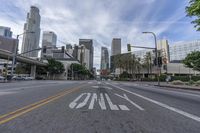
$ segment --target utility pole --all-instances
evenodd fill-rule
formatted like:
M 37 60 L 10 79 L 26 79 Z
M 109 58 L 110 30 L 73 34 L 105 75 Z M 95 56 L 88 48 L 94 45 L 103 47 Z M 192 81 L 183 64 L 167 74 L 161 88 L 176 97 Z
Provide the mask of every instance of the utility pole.
M 17 44 L 15 46 L 12 59 L 12 64 L 11 73 L 11 77 L 13 77 L 14 69 L 15 64 L 16 60 L 17 53 L 18 51 L 19 37 L 19 36 L 30 33 L 36 33 L 34 32 L 25 32 L 21 34 L 18 34 L 16 40 L 17 38 Z

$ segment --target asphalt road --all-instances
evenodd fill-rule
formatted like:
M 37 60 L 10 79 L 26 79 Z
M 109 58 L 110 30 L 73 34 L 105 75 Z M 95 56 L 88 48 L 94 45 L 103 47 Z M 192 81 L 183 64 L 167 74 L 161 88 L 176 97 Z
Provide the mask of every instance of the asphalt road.
M 9 83 L 4 83 L 0 84 L 0 133 L 200 133 L 200 92 L 157 87 L 139 83 L 123 82 L 101 81 L 21 81 L 23 82 Z

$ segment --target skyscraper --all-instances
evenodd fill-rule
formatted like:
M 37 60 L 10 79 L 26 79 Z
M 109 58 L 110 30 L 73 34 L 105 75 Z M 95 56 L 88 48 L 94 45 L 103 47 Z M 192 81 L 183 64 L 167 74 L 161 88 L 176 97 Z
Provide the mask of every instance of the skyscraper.
M 90 52 L 89 65 L 89 70 L 92 71 L 93 67 L 93 55 L 94 57 L 93 52 L 94 51 L 93 44 L 93 40 L 91 39 L 79 39 L 79 45 L 84 45 L 86 49 L 88 49 Z
M 57 38 L 57 36 L 54 32 L 50 31 L 44 31 L 43 34 L 42 43 L 42 47 L 46 46 L 47 47 L 49 48 L 47 49 L 46 49 L 45 53 L 43 53 L 44 51 L 41 52 L 42 56 L 42 57 L 47 56 L 52 56 L 53 54 L 52 50 L 56 48 Z
M 101 47 L 101 70 L 108 70 L 109 68 L 109 56 L 108 49 L 105 47 Z
M 25 33 L 23 37 L 22 48 L 22 53 L 25 52 L 35 49 L 39 47 L 40 31 L 40 18 L 39 9 L 37 7 L 33 6 L 32 5 L 29 13 L 27 13 L 27 19 L 25 24 L 24 25 L 24 33 Z M 29 53 L 24 54 L 24 56 L 31 57 L 38 57 L 38 51 L 34 51 Z M 27 33 L 29 32 L 35 32 L 33 33 Z
M 111 55 L 114 55 L 121 54 L 121 38 L 113 38 L 111 48 Z
M 12 38 L 12 33 L 11 28 L 2 26 L 0 26 L 0 35 L 6 37 Z
M 57 36 L 54 32 L 50 31 L 44 31 L 43 34 L 42 42 L 42 46 L 52 47 L 56 47 L 57 40 Z

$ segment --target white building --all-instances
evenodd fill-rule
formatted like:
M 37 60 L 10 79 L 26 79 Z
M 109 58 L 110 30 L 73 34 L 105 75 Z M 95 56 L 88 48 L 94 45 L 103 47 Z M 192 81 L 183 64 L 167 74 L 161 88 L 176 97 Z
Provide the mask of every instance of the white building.
M 113 38 L 111 48 L 111 55 L 114 55 L 121 54 L 121 38 Z
M 23 36 L 22 49 L 22 53 L 25 52 L 38 48 L 39 48 L 40 31 L 40 18 L 39 9 L 37 7 L 33 6 L 32 5 L 29 13 L 27 13 L 27 19 L 25 24 L 24 25 L 24 32 L 25 34 Z M 38 57 L 38 51 L 34 51 L 29 53 L 24 54 L 24 56 L 31 57 Z M 30 32 L 35 32 L 33 33 L 28 33 Z
M 2 26 L 0 26 L 0 35 L 5 37 L 9 37 L 12 38 L 12 33 L 11 28 Z
M 197 40 L 195 41 L 181 42 L 173 44 L 174 45 L 171 45 L 169 49 L 170 49 L 170 61 L 179 61 L 184 59 L 187 55 L 188 54 L 194 51 L 200 51 L 200 40 Z

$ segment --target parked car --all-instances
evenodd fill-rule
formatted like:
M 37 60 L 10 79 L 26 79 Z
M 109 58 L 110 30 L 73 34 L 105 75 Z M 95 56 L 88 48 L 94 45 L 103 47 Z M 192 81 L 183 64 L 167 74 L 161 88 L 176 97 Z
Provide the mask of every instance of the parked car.
M 1 76 L 0 75 L 0 80 L 5 80 L 5 77 Z
M 30 77 L 32 76 L 28 77 L 27 76 L 28 80 L 34 80 L 34 77 Z
M 21 76 L 13 76 L 13 78 L 11 79 L 16 80 L 23 80 L 25 79 Z

